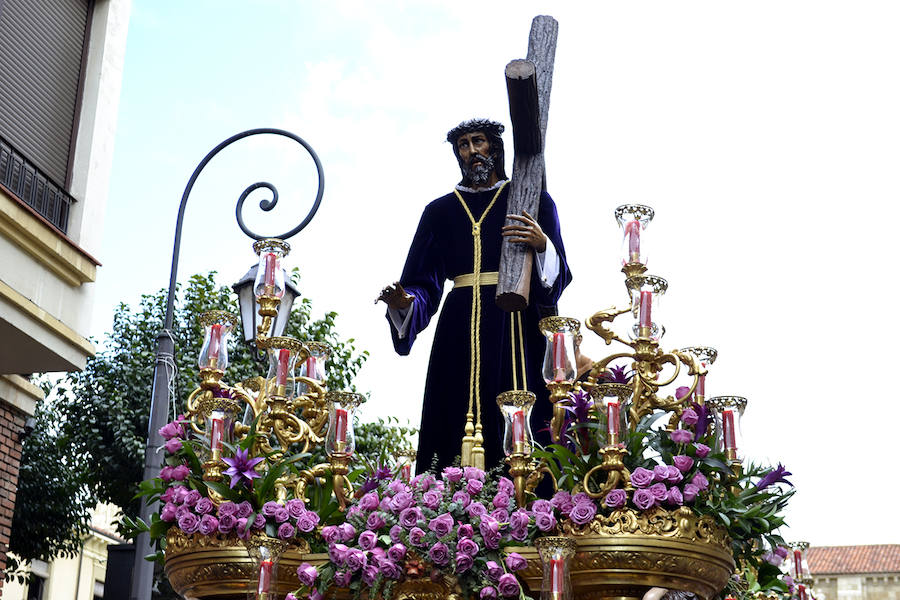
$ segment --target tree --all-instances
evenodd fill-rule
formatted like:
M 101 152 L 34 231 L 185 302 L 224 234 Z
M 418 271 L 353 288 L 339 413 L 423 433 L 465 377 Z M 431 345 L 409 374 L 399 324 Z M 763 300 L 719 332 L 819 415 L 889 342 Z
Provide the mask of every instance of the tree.
M 37 413 L 34 434 L 25 442 L 10 548 L 24 560 L 49 559 L 60 553 L 76 554 L 89 524 L 89 510 L 97 501 L 119 505 L 128 516 L 136 516 L 140 504 L 133 499 L 142 475 L 156 346 L 165 311 L 166 291 L 143 296 L 136 310 L 123 303 L 115 311 L 113 327 L 82 372 L 70 373 L 59 381 Z M 215 273 L 191 276 L 186 286 L 178 288 L 173 331 L 176 351 L 173 413 L 182 412 L 185 398 L 197 385 L 196 359 L 204 338 L 196 317 L 209 309 L 239 313 L 232 289 L 215 284 Z M 329 343 L 333 349 L 327 383 L 329 389 L 356 391 L 352 381 L 369 353 L 355 349 L 353 338 L 343 340 L 336 331 L 336 313 L 330 312 L 315 320 L 311 318 L 311 300 L 303 297 L 296 302 L 284 334 L 303 340 L 317 340 Z M 225 379 L 234 383 L 264 372 L 253 351 L 240 338 L 229 346 L 230 365 Z M 366 427 L 389 442 L 376 451 L 389 453 L 406 445 L 404 437 L 408 430 L 381 421 Z M 299 278 L 296 270 L 293 275 L 296 284 Z

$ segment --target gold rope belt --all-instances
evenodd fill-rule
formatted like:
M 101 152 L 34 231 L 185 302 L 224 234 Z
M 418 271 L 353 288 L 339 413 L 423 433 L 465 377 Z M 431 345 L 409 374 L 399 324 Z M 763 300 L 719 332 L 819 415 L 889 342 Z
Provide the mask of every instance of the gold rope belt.
M 475 282 L 475 273 L 467 273 L 453 278 L 454 288 L 461 287 L 472 287 Z M 481 272 L 479 275 L 479 285 L 497 285 L 499 280 L 499 272 Z

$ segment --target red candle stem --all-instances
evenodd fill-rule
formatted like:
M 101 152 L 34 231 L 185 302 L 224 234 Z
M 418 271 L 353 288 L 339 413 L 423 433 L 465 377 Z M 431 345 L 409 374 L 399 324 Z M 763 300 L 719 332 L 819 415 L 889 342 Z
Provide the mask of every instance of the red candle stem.
M 698 381 L 695 394 L 699 397 L 705 397 L 705 385 L 706 375 L 699 375 Z
M 630 222 L 626 225 L 626 232 L 628 237 L 629 257 L 629 262 L 640 262 L 640 234 L 641 226 L 639 221 L 635 220 Z
M 524 444 L 526 440 L 525 435 L 525 414 L 523 410 L 516 410 L 512 416 L 512 440 L 514 444 Z
M 800 584 L 798 587 L 798 592 L 799 600 L 807 600 L 807 596 L 806 589 L 804 585 Z
M 221 452 L 223 444 L 224 426 L 224 419 L 222 418 L 213 417 L 211 420 L 210 443 L 211 450 Z
M 276 384 L 280 386 L 287 386 L 287 379 L 290 356 L 290 351 L 287 349 L 280 349 L 278 352 L 278 361 L 276 375 Z
M 802 576 L 802 554 L 800 550 L 794 550 L 793 554 L 795 575 L 795 579 L 800 579 Z
M 411 465 L 405 464 L 401 466 L 401 476 L 404 481 L 409 482 L 411 478 Z
M 259 573 L 259 579 L 257 591 L 257 594 L 268 594 L 271 590 L 271 581 L 273 566 L 273 562 L 268 560 L 264 560 L 260 562 Z
M 725 409 L 722 414 L 723 424 L 723 440 L 725 449 L 736 450 L 736 443 L 734 417 L 733 411 L 729 409 Z
M 564 560 L 560 558 L 550 558 L 550 592 L 554 594 L 562 594 L 564 591 Z
M 338 408 L 335 411 L 335 442 L 346 443 L 347 425 L 348 417 L 347 410 Z
M 639 318 L 639 326 L 643 328 L 650 328 L 652 323 L 651 316 L 652 296 L 652 292 L 648 291 L 640 291 Z
M 566 363 L 565 334 L 561 332 L 556 332 L 553 336 L 552 346 L 553 362 L 554 381 L 561 381 L 565 380 Z
M 609 401 L 607 404 L 607 428 L 609 437 L 618 436 L 620 432 L 619 421 L 620 414 L 619 409 L 619 403 L 616 401 Z
M 211 367 L 215 367 L 216 362 L 218 362 L 221 343 L 222 329 L 222 324 L 213 324 L 210 328 L 210 337 L 208 351 L 208 363 Z
M 264 266 L 264 285 L 267 286 L 267 292 L 274 288 L 275 282 L 275 272 L 277 261 L 277 256 L 273 253 L 267 253 L 264 258 L 265 265 Z
M 310 356 L 306 361 L 306 376 L 311 379 L 318 379 L 316 372 L 316 356 Z

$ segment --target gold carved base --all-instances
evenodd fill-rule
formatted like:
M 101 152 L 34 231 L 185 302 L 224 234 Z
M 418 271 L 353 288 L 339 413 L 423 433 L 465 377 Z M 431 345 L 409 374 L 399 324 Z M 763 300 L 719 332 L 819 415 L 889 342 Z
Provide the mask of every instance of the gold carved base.
M 571 576 L 574 596 L 579 600 L 641 599 L 651 586 L 688 591 L 706 600 L 711 599 L 724 587 L 735 568 L 730 547 L 730 540 L 723 529 L 707 516 L 700 517 L 686 507 L 671 511 L 659 508 L 643 513 L 631 509 L 614 511 L 610 517 L 600 516 L 581 529 L 568 522 L 563 524 L 564 534 L 575 539 L 576 553 L 571 562 Z M 543 570 L 536 548 L 509 549 L 518 552 L 528 559 L 528 567 L 517 574 L 534 594 L 540 592 Z
M 165 573 L 175 591 L 187 600 L 202 599 L 225 600 L 246 600 L 251 581 L 255 579 L 254 564 L 244 544 L 234 536 L 205 536 L 198 534 L 188 536 L 173 526 L 168 533 L 165 554 Z M 280 558 L 275 576 L 276 598 L 282 598 L 299 587 L 296 570 L 304 561 L 316 566 L 327 563 L 327 554 L 309 554 L 307 545 L 304 549 L 293 545 Z

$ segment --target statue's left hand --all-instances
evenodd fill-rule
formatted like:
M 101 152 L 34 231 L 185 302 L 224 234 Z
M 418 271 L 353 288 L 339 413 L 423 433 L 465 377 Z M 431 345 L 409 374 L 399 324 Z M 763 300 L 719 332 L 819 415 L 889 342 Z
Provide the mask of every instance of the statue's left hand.
M 541 253 L 546 250 L 547 238 L 537 221 L 526 211 L 521 215 L 508 214 L 507 218 L 516 221 L 521 224 L 506 225 L 502 227 L 502 235 L 508 238 L 510 242 L 525 243 L 532 247 L 536 252 Z

